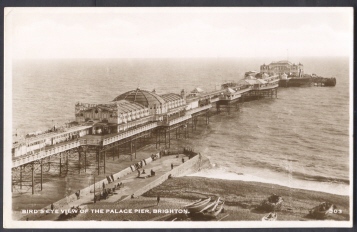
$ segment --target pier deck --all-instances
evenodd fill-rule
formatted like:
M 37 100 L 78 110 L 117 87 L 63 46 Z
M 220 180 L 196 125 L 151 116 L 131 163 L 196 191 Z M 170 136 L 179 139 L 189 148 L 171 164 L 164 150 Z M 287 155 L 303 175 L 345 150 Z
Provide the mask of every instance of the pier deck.
M 206 125 L 209 125 L 210 110 L 215 104 L 219 113 L 221 108 L 226 108 L 229 114 L 231 106 L 239 110 L 239 105 L 246 100 L 277 96 L 278 84 L 266 84 L 263 86 L 254 86 L 246 87 L 236 86 L 233 92 L 226 89 L 219 90 L 203 93 L 197 97 L 193 97 L 187 98 L 187 105 L 191 105 L 187 110 L 184 106 L 173 107 L 164 117 L 159 120 L 153 116 L 148 116 L 123 124 L 118 124 L 116 129 L 103 134 L 89 134 L 66 141 L 46 146 L 40 149 L 33 150 L 22 156 L 13 157 L 12 162 L 12 181 L 13 187 L 22 189 L 22 182 L 28 182 L 32 189 L 32 194 L 35 194 L 35 185 L 40 184 L 42 192 L 44 175 L 48 174 L 49 170 L 57 170 L 58 175 L 60 176 L 74 170 L 79 173 L 87 171 L 89 162 L 96 168 L 98 175 L 102 173 L 106 173 L 106 162 L 108 155 L 119 158 L 123 156 L 132 159 L 136 159 L 137 150 L 141 144 L 154 142 L 156 144 L 155 148 L 159 150 L 170 148 L 170 141 L 175 137 L 176 139 L 180 137 L 189 138 L 189 123 L 192 131 L 197 127 L 198 117 L 204 117 Z M 83 126 L 84 130 L 92 126 Z M 50 134 L 53 138 L 56 134 Z M 170 135 L 175 132 L 175 136 Z M 23 177 L 27 175 L 27 179 Z

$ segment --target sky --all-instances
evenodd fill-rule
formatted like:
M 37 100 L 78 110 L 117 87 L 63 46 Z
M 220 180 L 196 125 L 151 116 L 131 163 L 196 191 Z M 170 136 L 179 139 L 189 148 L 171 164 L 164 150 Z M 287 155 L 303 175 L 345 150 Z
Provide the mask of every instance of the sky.
M 183 58 L 210 57 L 214 58 L 235 57 L 263 57 L 336 56 L 349 56 L 353 49 L 353 8 L 248 8 L 227 7 L 223 8 L 5 8 L 5 51 L 11 55 L 12 59 L 65 58 Z

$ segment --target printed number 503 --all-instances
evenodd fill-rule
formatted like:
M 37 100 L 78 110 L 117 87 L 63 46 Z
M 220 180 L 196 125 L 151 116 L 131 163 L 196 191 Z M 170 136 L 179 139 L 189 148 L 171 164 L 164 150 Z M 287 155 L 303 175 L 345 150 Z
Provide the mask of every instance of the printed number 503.
M 333 214 L 342 214 L 342 210 L 340 209 L 332 209 L 334 210 L 329 210 L 328 213 Z

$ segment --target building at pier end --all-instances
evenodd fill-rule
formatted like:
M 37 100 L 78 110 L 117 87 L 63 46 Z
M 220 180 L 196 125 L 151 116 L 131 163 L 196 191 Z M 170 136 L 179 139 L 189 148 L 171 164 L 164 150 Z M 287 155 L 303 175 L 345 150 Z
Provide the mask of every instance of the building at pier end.
M 290 77 L 302 77 L 304 74 L 304 68 L 302 64 L 300 63 L 298 64 L 292 63 L 286 60 L 282 60 L 282 61 L 273 62 L 269 64 L 268 65 L 264 64 L 260 66 L 260 72 L 262 73 L 266 73 L 270 75 L 280 75 L 285 74 L 289 76 Z

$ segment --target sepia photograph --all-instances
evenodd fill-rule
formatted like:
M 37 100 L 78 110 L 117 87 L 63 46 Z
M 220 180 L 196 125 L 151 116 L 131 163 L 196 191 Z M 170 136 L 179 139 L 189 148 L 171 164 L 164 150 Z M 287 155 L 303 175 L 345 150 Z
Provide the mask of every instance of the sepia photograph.
M 353 209 L 353 7 L 254 7 L 87 7 L 5 7 L 4 12 L 4 173 L 3 228 L 238 228 L 313 227 L 352 227 Z

